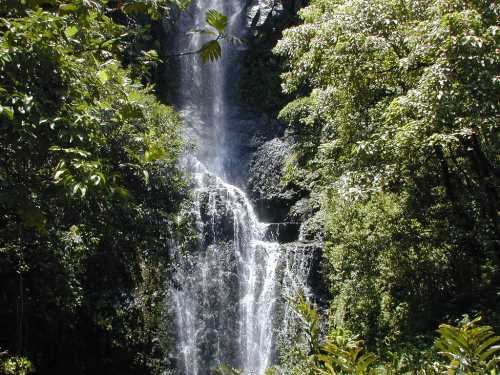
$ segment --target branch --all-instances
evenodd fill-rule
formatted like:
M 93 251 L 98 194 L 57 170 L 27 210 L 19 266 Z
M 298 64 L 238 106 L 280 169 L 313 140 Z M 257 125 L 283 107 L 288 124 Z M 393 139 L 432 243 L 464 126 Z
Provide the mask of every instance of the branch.
M 166 56 L 167 58 L 172 57 L 180 57 L 189 55 L 198 54 L 206 50 L 208 42 L 206 42 L 200 49 L 193 51 L 189 51 L 178 53 L 170 54 Z M 217 41 L 225 39 L 227 37 L 223 34 L 219 34 L 216 39 L 212 40 L 213 41 Z

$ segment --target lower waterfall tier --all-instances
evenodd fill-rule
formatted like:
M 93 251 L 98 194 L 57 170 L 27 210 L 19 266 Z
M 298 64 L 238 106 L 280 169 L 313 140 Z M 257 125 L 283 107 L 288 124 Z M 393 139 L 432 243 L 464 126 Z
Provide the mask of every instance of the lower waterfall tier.
M 198 241 L 195 247 L 175 254 L 176 265 L 175 286 L 170 293 L 175 311 L 178 340 L 179 369 L 183 375 L 208 375 L 212 369 L 224 364 L 243 370 L 245 374 L 263 375 L 267 367 L 271 365 L 276 352 L 276 344 L 293 327 L 295 318 L 289 303 L 299 292 L 308 293 L 307 279 L 314 252 L 306 246 L 294 246 L 290 243 L 286 252 L 277 242 L 267 241 L 268 225 L 259 222 L 251 204 L 243 192 L 207 171 L 201 163 L 195 162 L 193 175 L 195 183 L 193 205 L 187 213 L 195 224 L 198 235 Z

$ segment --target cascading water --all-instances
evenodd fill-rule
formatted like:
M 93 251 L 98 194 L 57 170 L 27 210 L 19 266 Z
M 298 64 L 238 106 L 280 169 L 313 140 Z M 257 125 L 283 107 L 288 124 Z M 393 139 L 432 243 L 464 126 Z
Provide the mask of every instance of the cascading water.
M 192 213 L 198 225 L 197 229 L 200 235 L 198 251 L 181 255 L 175 282 L 178 287 L 172 293 L 176 311 L 179 345 L 185 375 L 206 374 L 211 369 L 223 363 L 244 369 L 246 374 L 262 374 L 270 364 L 272 353 L 273 314 L 276 297 L 276 274 L 279 258 L 279 244 L 263 241 L 266 225 L 258 222 L 252 206 L 243 192 L 210 172 L 199 162 L 194 160 L 191 168 L 196 185 L 194 193 L 195 198 Z
M 177 104 L 198 146 L 196 155 L 186 156 L 185 167 L 193 176 L 193 202 L 188 214 L 196 224 L 197 245 L 190 249 L 178 250 L 174 257 L 176 269 L 170 295 L 176 319 L 178 356 L 177 370 L 184 375 L 203 375 L 211 373 L 212 369 L 224 364 L 243 370 L 244 374 L 262 375 L 273 360 L 277 311 L 284 311 L 285 318 L 288 313 L 284 307 L 281 288 L 288 285 L 289 289 L 296 286 L 295 278 L 307 276 L 279 271 L 281 267 L 292 267 L 297 262 L 283 259 L 278 242 L 265 241 L 267 225 L 259 222 L 250 202 L 242 190 L 224 181 L 226 160 L 229 156 L 225 146 L 225 130 L 229 124 L 230 101 L 228 97 L 230 77 L 234 76 L 235 50 L 224 46 L 222 59 L 214 63 L 203 64 L 198 55 L 188 55 L 179 60 L 180 84 Z M 228 32 L 236 34 L 242 26 L 243 0 L 196 0 L 178 21 L 177 50 L 197 51 L 205 41 L 200 34 L 185 35 L 191 29 L 205 27 L 205 14 L 210 8 L 231 16 Z

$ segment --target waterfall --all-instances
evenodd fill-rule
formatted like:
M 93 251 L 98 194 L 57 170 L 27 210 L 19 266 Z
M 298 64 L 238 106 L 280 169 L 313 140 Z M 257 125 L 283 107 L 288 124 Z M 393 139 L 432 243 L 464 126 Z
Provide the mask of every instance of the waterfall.
M 198 55 L 188 55 L 179 59 L 179 87 L 176 103 L 190 132 L 189 137 L 195 140 L 198 147 L 194 153 L 185 157 L 185 170 L 189 171 L 193 182 L 192 204 L 185 214 L 195 223 L 197 242 L 187 249 L 177 249 L 173 257 L 175 272 L 170 293 L 170 303 L 174 311 L 177 337 L 177 372 L 183 375 L 209 375 L 212 369 L 224 364 L 240 369 L 247 375 L 263 375 L 266 368 L 272 365 L 275 353 L 276 332 L 290 320 L 286 296 L 300 283 L 295 278 L 305 279 L 306 275 L 292 274 L 298 260 L 284 258 L 279 243 L 266 240 L 267 225 L 259 221 L 249 200 L 243 191 L 225 181 L 226 161 L 230 156 L 227 151 L 225 135 L 230 122 L 232 79 L 237 73 L 236 63 L 237 53 L 232 46 L 223 46 L 223 57 L 217 62 L 203 64 Z M 175 48 L 179 51 L 197 51 L 206 40 L 201 34 L 185 35 L 191 29 L 205 27 L 206 10 L 213 9 L 230 16 L 229 33 L 237 34 L 243 26 L 243 0 L 195 0 L 179 20 Z M 278 322 L 276 314 L 281 311 L 285 321 Z
M 203 63 L 199 55 L 195 54 L 190 54 L 179 59 L 179 76 L 175 78 L 179 83 L 178 93 L 175 99 L 191 131 L 190 138 L 195 139 L 198 147 L 197 156 L 212 172 L 222 177 L 225 172 L 224 162 L 228 157 L 225 137 L 229 114 L 230 93 L 234 88 L 234 80 L 227 79 L 236 75 L 236 66 L 237 52 L 233 46 L 227 45 L 226 41 L 221 41 L 222 55 L 219 61 L 210 63 Z M 206 11 L 214 9 L 229 17 L 229 22 L 225 32 L 231 35 L 240 34 L 243 23 L 244 9 L 242 4 L 245 0 L 193 0 L 188 10 L 182 13 L 177 25 L 175 48 L 176 52 L 189 52 L 198 51 L 206 41 L 213 39 L 215 36 L 191 31 L 206 28 Z
M 176 312 L 179 350 L 182 356 L 183 374 L 206 374 L 211 369 L 221 364 L 229 364 L 244 370 L 246 374 L 262 374 L 270 364 L 272 353 L 273 312 L 276 299 L 276 273 L 280 257 L 278 243 L 263 241 L 266 225 L 259 222 L 249 201 L 241 190 L 209 172 L 203 164 L 196 160 L 192 160 L 191 170 L 196 184 L 191 214 L 195 219 L 200 237 L 197 251 L 180 255 L 175 282 L 177 286 L 172 294 Z

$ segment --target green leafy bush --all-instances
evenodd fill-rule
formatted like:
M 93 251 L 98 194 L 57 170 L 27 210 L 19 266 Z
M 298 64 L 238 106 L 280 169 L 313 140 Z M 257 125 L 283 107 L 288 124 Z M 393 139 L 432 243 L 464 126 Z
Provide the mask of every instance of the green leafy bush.
M 440 325 L 437 331 L 440 336 L 436 341 L 435 345 L 441 355 L 445 357 L 449 362 L 446 366 L 448 374 L 456 375 L 465 374 L 477 375 L 482 374 L 494 374 L 496 370 L 500 370 L 500 356 L 496 353 L 500 353 L 500 337 L 495 335 L 493 329 L 489 326 L 478 326 L 477 323 L 482 319 L 479 317 L 471 321 L 467 318 L 457 327 L 445 324 Z
M 32 364 L 27 358 L 23 357 L 9 357 L 5 359 L 0 359 L 0 373 L 7 375 L 26 375 L 30 374 L 35 370 Z
M 182 146 L 179 118 L 173 109 L 156 101 L 152 88 L 141 85 L 144 63 L 156 56 L 151 51 L 142 51 L 140 60 L 131 59 L 129 53 L 144 30 L 132 17 L 135 11 L 121 9 L 115 1 L 34 1 L 0 1 L 0 147 L 3 151 L 0 167 L 0 327 L 2 344 L 13 354 L 28 355 L 39 372 L 65 373 L 162 373 L 168 365 L 167 350 L 171 344 L 168 330 L 162 322 L 168 320 L 163 292 L 168 264 L 168 239 L 175 236 L 175 218 L 186 191 L 186 185 L 176 165 Z M 168 4 L 163 1 L 148 2 L 147 7 L 153 12 L 162 12 Z M 123 62 L 127 53 L 127 68 Z
M 294 140 L 294 155 L 288 159 L 286 179 L 325 197 L 321 203 L 327 241 L 323 268 L 332 296 L 331 306 L 335 323 L 362 335 L 370 348 L 386 349 L 403 339 L 411 341 L 416 335 L 427 335 L 439 321 L 474 310 L 486 311 L 495 320 L 500 275 L 498 239 L 500 235 L 498 215 L 500 204 L 498 121 L 498 83 L 499 5 L 490 1 L 430 0 L 314 0 L 299 12 L 303 24 L 285 30 L 274 51 L 289 64 L 282 76 L 282 85 L 285 93 L 296 97 L 282 109 L 279 117 L 288 124 L 290 138 Z
M 302 333 L 291 346 L 283 350 L 289 351 L 300 346 L 300 338 L 304 339 L 309 343 L 315 343 L 303 349 L 302 356 L 289 357 L 283 356 L 280 366 L 274 368 L 275 373 L 283 374 L 340 375 L 442 375 L 451 374 L 462 375 L 497 374 L 500 369 L 500 337 L 496 336 L 490 325 L 478 326 L 479 317 L 471 321 L 466 317 L 456 326 L 441 323 L 437 332 L 439 336 L 435 341 L 434 346 L 423 349 L 412 348 L 408 346 L 388 360 L 381 359 L 366 349 L 363 340 L 345 329 L 332 327 L 326 334 L 322 334 L 318 328 L 321 324 L 321 316 L 315 308 L 300 296 L 294 306 L 302 321 Z

